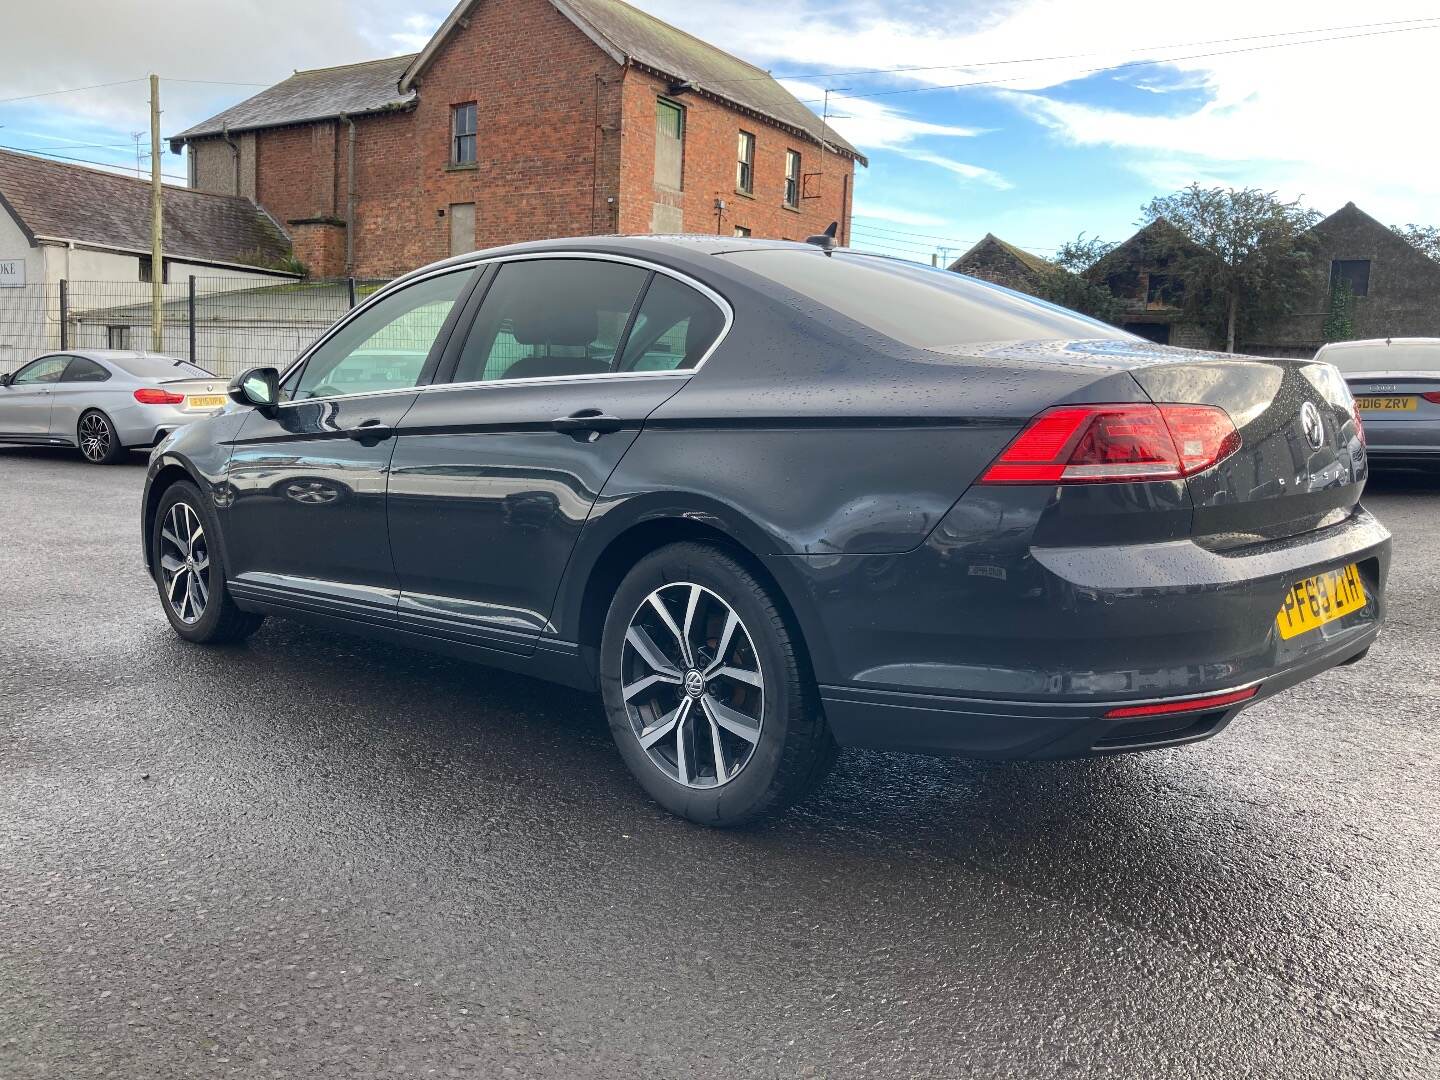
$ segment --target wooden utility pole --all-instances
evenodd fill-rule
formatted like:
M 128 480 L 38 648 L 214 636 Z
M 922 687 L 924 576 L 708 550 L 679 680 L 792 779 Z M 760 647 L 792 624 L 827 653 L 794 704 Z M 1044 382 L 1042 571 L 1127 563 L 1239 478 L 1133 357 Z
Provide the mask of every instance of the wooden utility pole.
M 151 311 L 151 349 L 156 352 L 164 352 L 163 329 L 163 293 L 164 271 L 163 248 L 163 219 L 159 90 L 158 76 L 152 73 L 149 77 L 150 98 L 151 184 L 151 266 L 152 288 Z

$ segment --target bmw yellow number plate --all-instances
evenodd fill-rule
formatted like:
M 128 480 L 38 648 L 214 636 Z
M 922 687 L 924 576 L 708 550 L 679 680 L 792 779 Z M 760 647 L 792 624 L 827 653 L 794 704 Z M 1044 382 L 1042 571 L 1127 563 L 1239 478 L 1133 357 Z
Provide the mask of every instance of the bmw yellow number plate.
M 1362 396 L 1355 399 L 1356 407 L 1361 411 L 1374 412 L 1417 411 L 1417 398 L 1413 395 L 1399 395 L 1397 396 Z
M 193 395 L 188 397 L 187 404 L 189 408 L 198 409 L 218 408 L 224 406 L 227 400 L 225 396 L 221 395 L 204 396 L 200 395 Z
M 1357 565 L 1352 565 L 1309 578 L 1295 584 L 1287 594 L 1276 619 L 1277 628 L 1282 639 L 1290 639 L 1329 623 L 1365 606 L 1367 599 Z

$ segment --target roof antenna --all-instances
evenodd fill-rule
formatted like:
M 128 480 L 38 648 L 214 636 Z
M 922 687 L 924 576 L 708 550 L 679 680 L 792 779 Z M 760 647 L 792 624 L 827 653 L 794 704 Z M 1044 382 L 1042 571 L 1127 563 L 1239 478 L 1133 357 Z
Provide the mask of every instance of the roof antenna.
M 819 247 L 827 254 L 831 254 L 836 246 L 836 236 L 838 228 L 838 221 L 832 221 L 823 233 L 807 236 L 805 242 Z

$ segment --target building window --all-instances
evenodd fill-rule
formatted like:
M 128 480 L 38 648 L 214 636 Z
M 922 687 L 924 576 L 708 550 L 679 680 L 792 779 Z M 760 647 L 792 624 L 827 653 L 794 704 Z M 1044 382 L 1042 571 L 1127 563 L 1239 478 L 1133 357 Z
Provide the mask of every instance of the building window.
M 1354 296 L 1367 296 L 1371 264 L 1371 260 L 1332 260 L 1330 280 L 1332 290 L 1342 282 L 1348 285 Z
M 792 150 L 786 150 L 784 205 L 791 207 L 798 207 L 800 195 L 801 161 L 801 156 L 799 152 Z
M 106 327 L 107 339 L 107 348 L 114 350 L 130 350 L 130 327 L 126 325 L 110 325 Z
M 137 267 L 138 281 L 146 283 L 153 283 L 153 261 L 150 255 L 142 255 L 137 257 Z M 168 273 L 169 265 L 167 260 L 162 260 L 162 283 L 168 283 Z
M 741 130 L 738 135 L 736 190 L 741 193 L 748 194 L 753 194 L 753 175 L 755 144 L 755 135 Z
M 656 123 L 655 166 L 655 185 L 679 191 L 683 186 L 684 109 L 675 103 L 657 98 Z
M 751 228 L 740 226 L 735 226 L 732 234 L 736 237 L 751 237 Z
M 476 219 L 474 202 L 449 205 L 450 239 L 450 255 L 457 255 L 476 250 Z
M 452 106 L 452 127 L 451 164 L 472 164 L 476 162 L 477 103 L 471 102 Z

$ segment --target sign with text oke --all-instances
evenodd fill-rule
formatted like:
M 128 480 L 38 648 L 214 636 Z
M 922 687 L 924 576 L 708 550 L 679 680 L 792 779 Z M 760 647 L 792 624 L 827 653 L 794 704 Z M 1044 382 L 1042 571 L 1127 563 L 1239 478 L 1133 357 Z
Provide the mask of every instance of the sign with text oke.
M 7 287 L 23 287 L 26 283 L 26 263 L 24 259 L 0 259 L 0 288 Z

